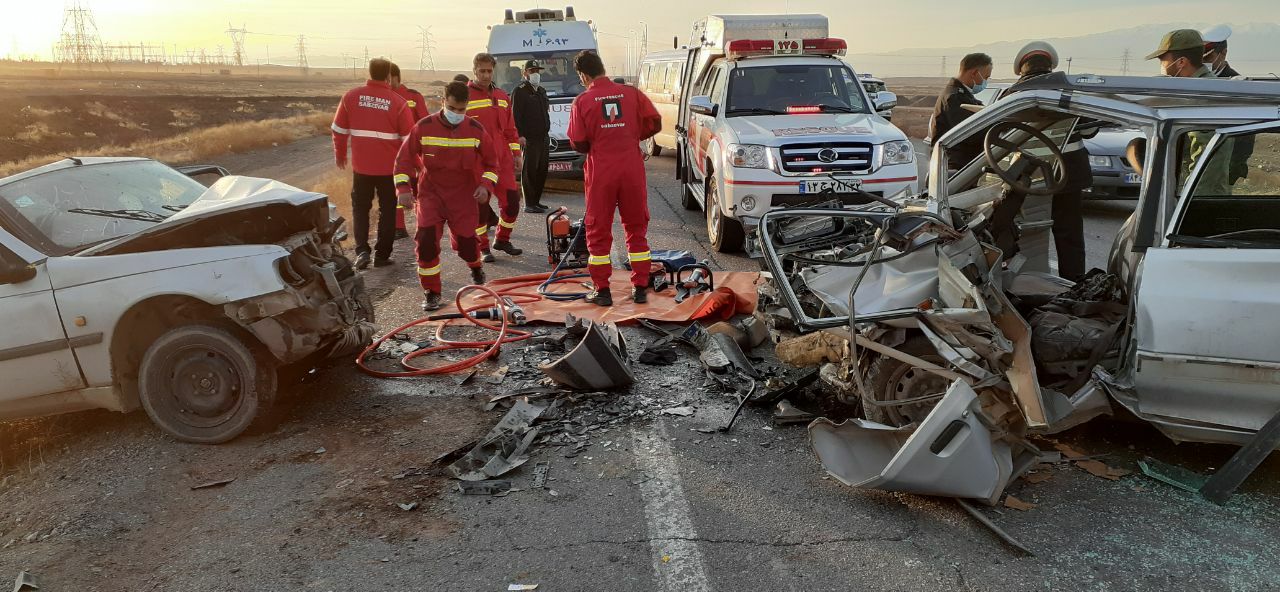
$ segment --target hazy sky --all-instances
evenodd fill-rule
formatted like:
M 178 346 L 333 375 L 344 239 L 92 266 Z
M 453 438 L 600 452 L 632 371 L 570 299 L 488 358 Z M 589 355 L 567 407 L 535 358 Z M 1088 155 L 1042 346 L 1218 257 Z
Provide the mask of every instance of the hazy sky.
M 847 39 L 851 53 L 870 53 L 921 47 L 955 47 L 1037 37 L 1069 37 L 1152 23 L 1217 20 L 1239 23 L 1280 21 L 1280 0 L 1203 0 L 1196 2 L 1137 0 L 891 0 L 797 0 L 773 2 L 758 0 L 640 0 L 579 0 L 573 3 L 579 19 L 592 19 L 599 28 L 602 52 L 611 63 L 622 63 L 628 42 L 626 37 L 647 23 L 650 49 L 669 49 L 673 35 L 686 40 L 691 22 L 706 13 L 818 12 L 830 17 L 833 35 Z M 232 41 L 225 32 L 230 22 L 250 30 L 246 45 L 250 63 L 270 57 L 273 63 L 292 64 L 296 59 L 296 35 L 305 33 L 312 66 L 337 66 L 343 53 L 362 55 L 367 45 L 370 55 L 389 55 L 408 67 L 416 67 L 418 25 L 430 25 L 438 47 L 434 61 L 442 69 L 468 69 L 469 57 L 486 45 L 486 26 L 500 22 L 504 8 L 523 10 L 532 6 L 487 0 L 344 0 L 79 0 L 93 11 L 100 36 L 106 43 L 161 43 L 170 51 L 203 48 L 214 54 L 220 44 L 229 55 Z M 62 27 L 63 2 L 59 0 L 2 0 L 7 6 L 0 15 L 0 55 L 34 55 L 47 59 Z

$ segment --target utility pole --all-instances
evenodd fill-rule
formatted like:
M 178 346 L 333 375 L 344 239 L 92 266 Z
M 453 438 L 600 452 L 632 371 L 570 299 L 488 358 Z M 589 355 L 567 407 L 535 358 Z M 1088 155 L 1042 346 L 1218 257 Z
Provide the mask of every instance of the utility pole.
M 947 75 L 947 57 L 943 55 L 941 59 L 940 76 L 945 78 Z
M 1071 71 L 1071 67 L 1073 59 L 1072 57 L 1068 57 L 1066 60 L 1067 63 L 1067 67 L 1066 74 L 1070 74 Z
M 243 24 L 239 29 L 232 27 L 229 22 L 229 27 L 226 32 L 230 35 L 233 42 L 233 53 L 234 65 L 239 66 L 244 66 L 244 42 L 247 31 Z
M 70 0 L 65 6 L 62 26 L 61 39 L 57 45 L 59 61 L 75 63 L 79 67 L 96 62 L 106 62 L 103 45 L 92 12 L 78 0 Z
M 309 73 L 309 65 L 306 54 L 305 36 L 300 34 L 297 39 L 297 43 L 296 47 L 297 51 L 297 65 L 305 78 Z
M 430 31 L 430 27 L 425 27 L 419 26 L 420 36 L 418 48 L 420 51 L 420 57 L 419 70 L 424 71 L 435 71 L 435 66 L 433 56 L 433 52 L 435 48 L 435 44 Z
M 1131 52 L 1129 48 L 1125 48 L 1122 54 L 1121 65 L 1122 75 L 1129 76 L 1129 63 L 1131 56 Z

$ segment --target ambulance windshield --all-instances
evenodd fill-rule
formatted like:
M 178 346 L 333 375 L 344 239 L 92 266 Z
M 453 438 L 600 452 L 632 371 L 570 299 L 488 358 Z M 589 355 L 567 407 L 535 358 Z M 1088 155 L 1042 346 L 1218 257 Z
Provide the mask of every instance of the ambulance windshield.
M 564 96 L 575 96 L 584 91 L 573 65 L 573 59 L 577 51 L 545 53 L 544 52 L 525 54 L 505 54 L 496 56 L 497 63 L 494 76 L 494 83 L 509 94 L 523 81 L 522 73 L 525 63 L 532 58 L 538 60 L 544 69 L 541 73 L 541 86 L 546 89 L 549 97 Z
M 834 65 L 765 65 L 734 68 L 728 82 L 725 110 L 726 116 L 743 116 L 795 112 L 853 113 L 869 113 L 860 84 L 847 67 Z

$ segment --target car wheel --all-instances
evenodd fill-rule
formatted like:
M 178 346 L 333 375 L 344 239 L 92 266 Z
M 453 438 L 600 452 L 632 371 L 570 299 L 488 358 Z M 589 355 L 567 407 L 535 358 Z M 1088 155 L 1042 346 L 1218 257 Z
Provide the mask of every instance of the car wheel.
M 654 138 L 651 137 L 641 142 L 642 149 L 645 154 L 652 157 L 656 157 L 661 155 L 662 150 L 661 146 L 657 145 Z
M 140 366 L 138 387 L 140 402 L 153 423 L 175 438 L 188 442 L 211 444 L 226 442 L 241 434 L 270 408 L 277 390 L 276 366 L 271 359 L 226 330 L 206 325 L 192 324 L 172 329 L 157 339 L 145 353 Z
M 729 253 L 740 251 L 742 247 L 744 238 L 744 229 L 740 222 L 724 215 L 720 205 L 718 184 L 713 174 L 708 180 L 705 209 L 706 217 L 706 224 L 709 241 L 716 252 Z
M 944 394 L 950 385 L 948 380 L 938 375 L 886 356 L 877 356 L 867 370 L 867 393 L 863 394 L 863 406 L 864 416 L 871 421 L 897 427 L 922 422 L 940 399 L 927 399 L 932 395 Z M 945 367 L 946 363 L 926 337 L 917 334 L 895 349 Z M 922 398 L 926 399 L 915 403 L 902 403 Z M 872 395 L 875 399 L 868 399 L 868 395 Z

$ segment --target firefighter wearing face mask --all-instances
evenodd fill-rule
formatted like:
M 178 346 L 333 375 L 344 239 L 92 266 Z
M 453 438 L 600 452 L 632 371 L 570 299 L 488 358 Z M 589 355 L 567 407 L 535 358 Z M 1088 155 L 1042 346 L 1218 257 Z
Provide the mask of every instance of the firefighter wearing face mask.
M 493 145 L 504 148 L 500 150 L 497 194 L 500 211 L 495 217 L 487 202 L 480 207 L 480 224 L 476 229 L 486 263 L 495 260 L 490 251 L 487 233 L 492 222 L 498 226 L 493 248 L 513 256 L 520 255 L 523 251 L 510 243 L 511 234 L 515 227 L 520 207 L 520 188 L 516 182 L 515 171 L 522 166 L 522 149 L 507 93 L 493 83 L 494 70 L 497 64 L 496 57 L 482 52 L 473 59 L 473 73 L 475 77 L 469 84 L 469 98 L 467 114 L 481 123 L 489 134 Z
M 416 206 L 418 275 L 424 294 L 423 310 L 430 311 L 439 309 L 442 303 L 440 240 L 443 225 L 447 223 L 455 250 L 471 270 L 471 281 L 483 285 L 486 280 L 476 229 L 478 225 L 477 203 L 486 203 L 497 186 L 498 149 L 480 123 L 467 116 L 468 89 L 465 83 L 453 82 L 446 87 L 444 106 L 440 112 L 425 118 L 415 124 L 397 154 L 394 179 L 399 203 Z M 419 180 L 416 195 L 409 183 L 414 176 Z

